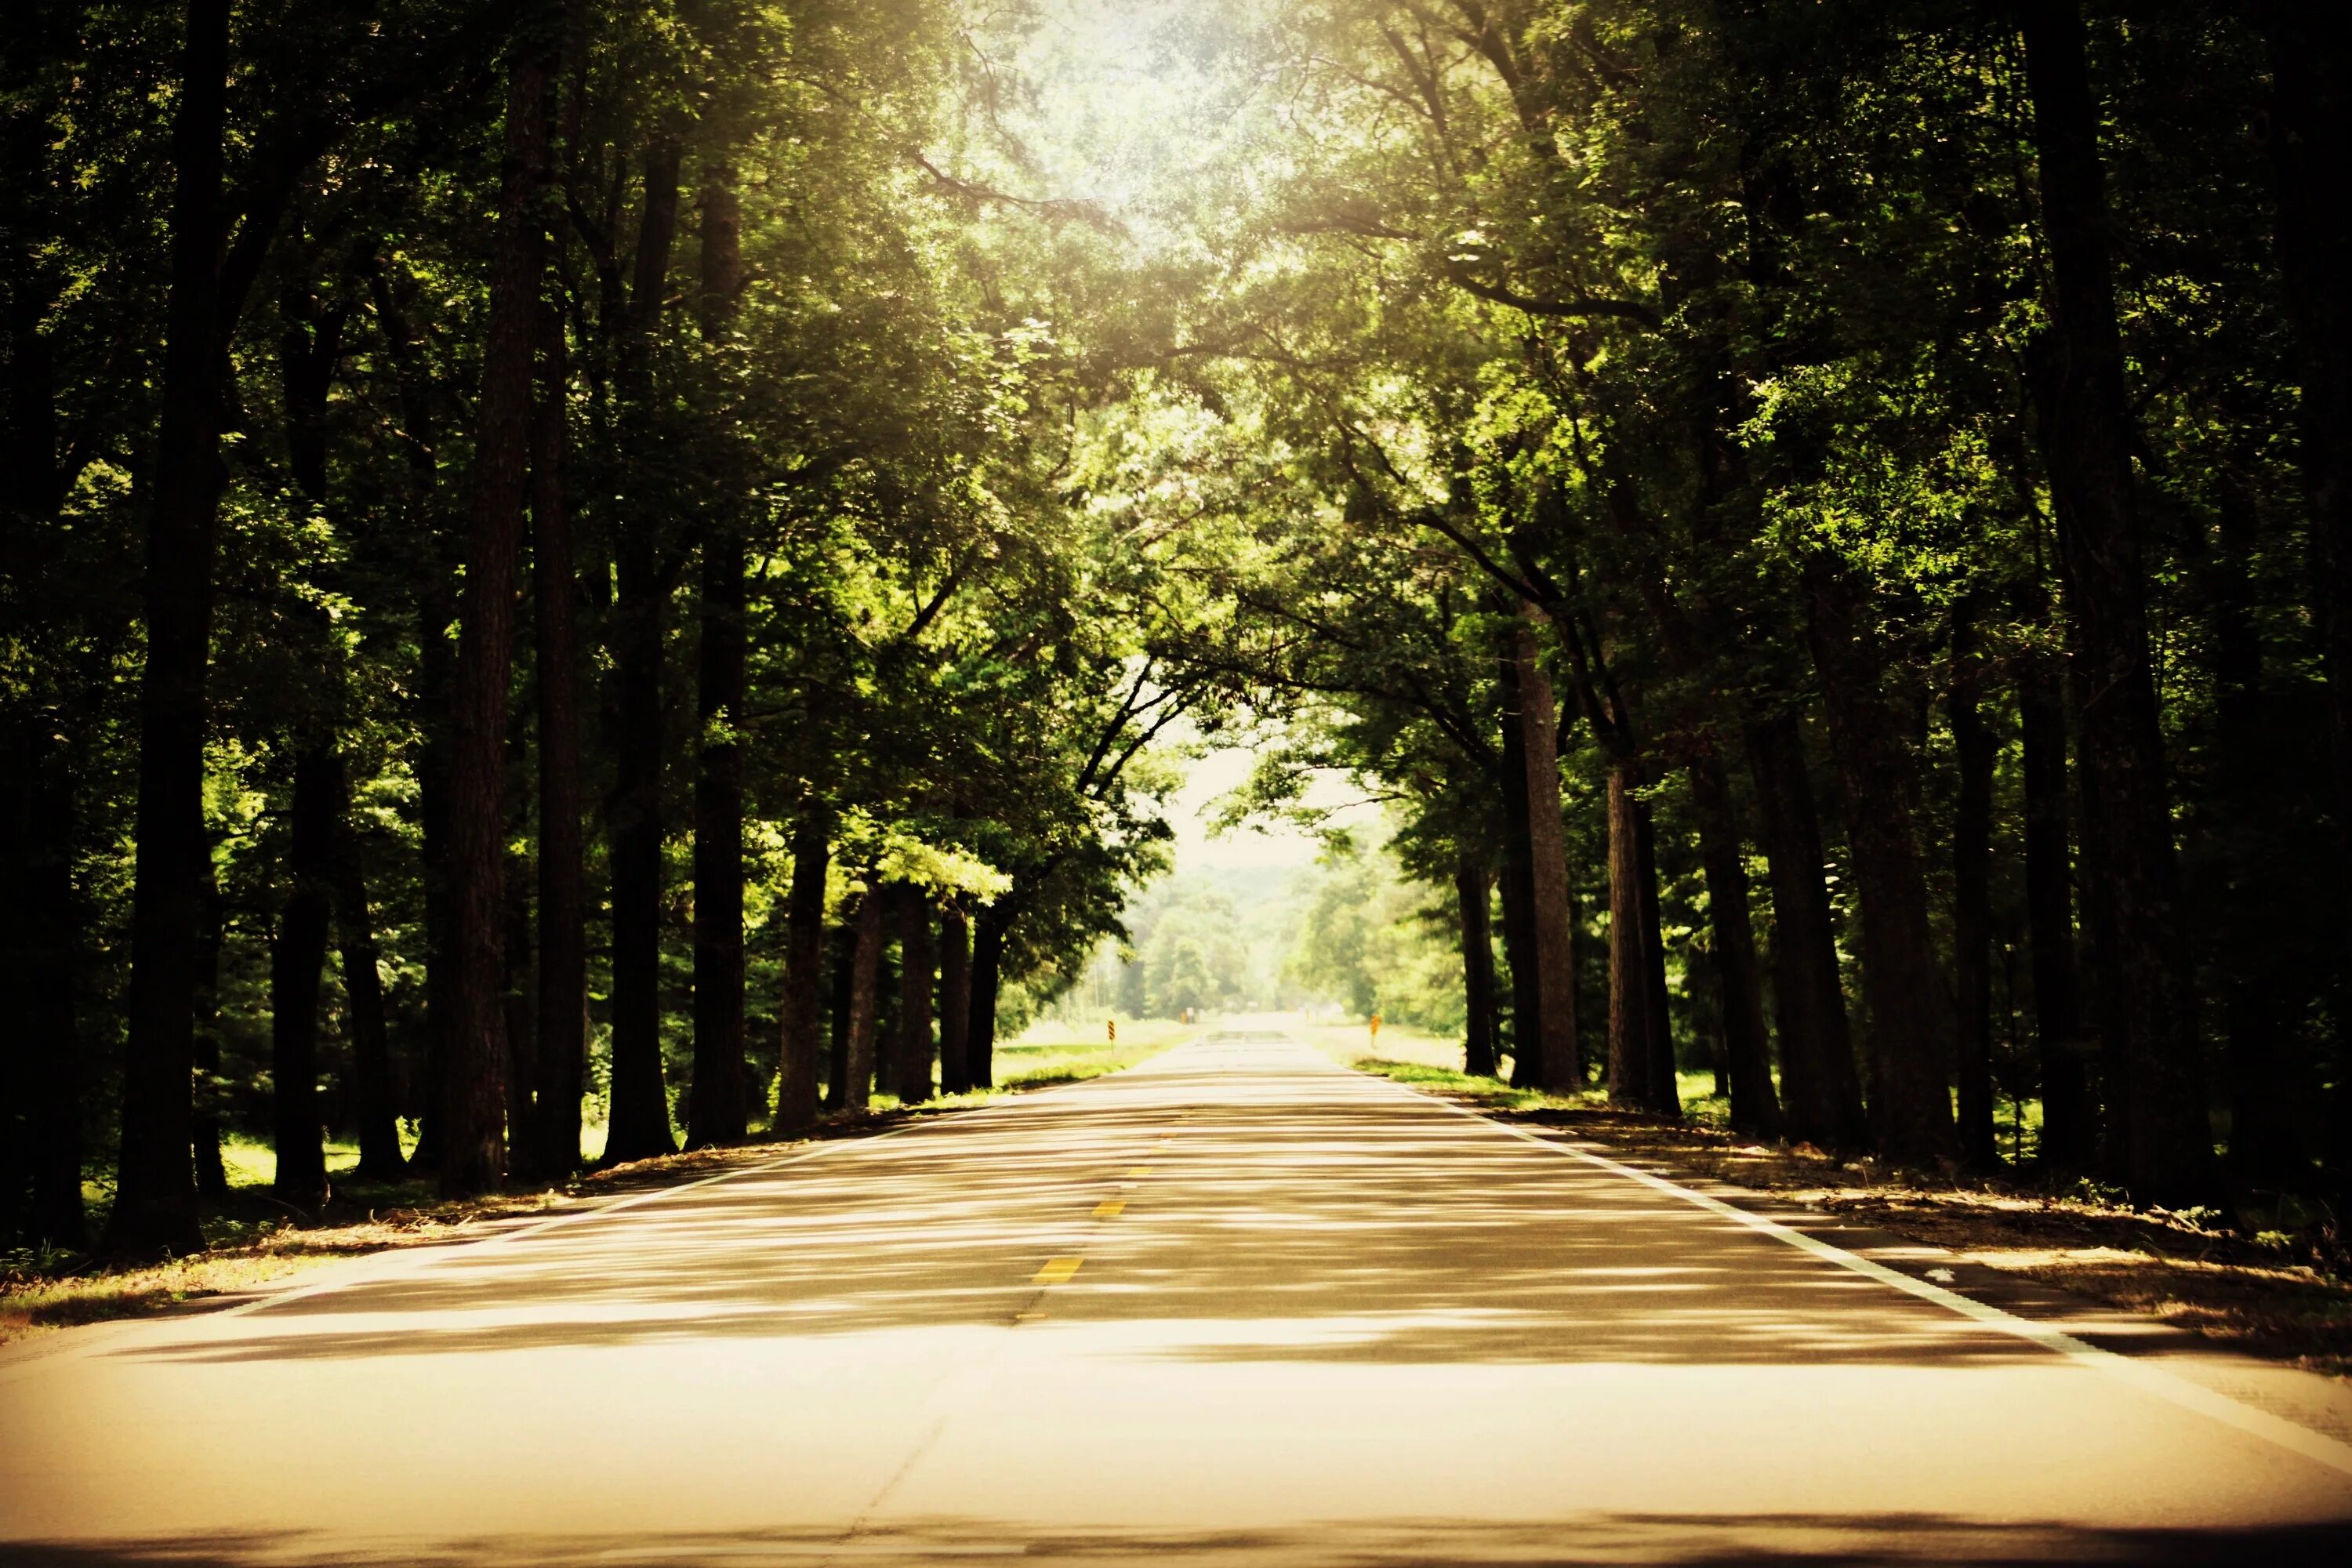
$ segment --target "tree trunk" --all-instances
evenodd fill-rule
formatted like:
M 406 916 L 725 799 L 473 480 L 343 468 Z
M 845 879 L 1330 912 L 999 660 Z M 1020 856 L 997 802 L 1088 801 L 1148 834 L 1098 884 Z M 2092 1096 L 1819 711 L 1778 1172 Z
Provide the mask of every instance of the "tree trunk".
M 1774 1012 L 1781 1055 L 1783 1103 L 1789 1138 L 1831 1150 L 1860 1149 L 1868 1139 L 1835 943 L 1835 922 L 1824 879 L 1825 855 L 1801 728 L 1795 712 L 1782 712 L 1751 724 L 1745 737 L 1756 790 L 1774 914 Z
M 1455 878 L 1465 1005 L 1465 1073 L 1481 1077 L 1494 1077 L 1498 1065 L 1494 1027 L 1495 975 L 1488 908 L 1490 873 L 1466 854 L 1457 858 Z
M 1618 761 L 1609 767 L 1606 782 L 1606 814 L 1609 864 L 1610 910 L 1608 1087 L 1612 1104 L 1640 1110 L 1651 1101 L 1650 995 L 1642 942 L 1643 921 L 1639 853 L 1628 764 Z
M 537 920 L 536 1076 L 529 1164 L 532 1175 L 559 1180 L 579 1168 L 586 1059 L 586 904 L 582 821 L 581 662 L 577 615 L 577 568 L 564 480 L 566 371 L 561 308 L 547 300 L 539 313 L 538 393 L 533 411 L 531 482 L 539 827 Z
M 394 1182 L 405 1173 L 398 1127 L 390 1042 L 366 879 L 358 839 L 349 817 L 349 794 L 339 803 L 334 863 L 334 900 L 353 1059 L 354 1111 L 361 1156 L 353 1178 L 367 1182 Z
M 1526 750 L 1518 715 L 1520 689 L 1515 658 L 1501 658 L 1498 672 L 1503 699 L 1501 746 L 1504 814 L 1504 858 L 1500 883 L 1505 954 L 1511 973 L 1513 1088 L 1528 1089 L 1542 1086 L 1541 1020 L 1542 1000 L 1531 922 L 1533 858 L 1529 841 Z
M 826 1111 L 838 1111 L 846 1108 L 848 1046 L 855 986 L 856 933 L 854 922 L 835 931 L 830 995 L 831 1019 L 824 1105 Z
M 2084 20 L 2074 0 L 2050 0 L 2021 9 L 2051 271 L 2051 321 L 2034 379 L 2054 498 L 2076 676 L 2074 690 L 2086 797 L 2102 819 L 2085 827 L 2085 889 L 2096 897 L 2103 1050 L 2112 1088 L 2109 1157 L 2142 1202 L 2199 1203 L 2213 1194 L 2211 1132 L 2177 909 L 2178 879 L 2162 738 L 2146 617 L 2147 587 L 2130 454 L 2135 441 L 2111 273 L 2109 219 L 2097 141 L 2100 111 L 2090 85 Z
M 884 897 L 879 888 L 871 888 L 860 899 L 856 922 L 842 1104 L 845 1109 L 862 1111 L 869 1106 L 874 1079 L 879 973 L 885 936 Z
M 653 549 L 640 531 L 622 538 L 616 559 L 619 596 L 614 618 L 614 679 L 617 690 L 614 789 L 607 811 L 612 909 L 611 1099 L 606 1163 L 668 1154 L 676 1149 L 664 1079 L 660 1029 L 660 912 L 662 884 L 661 778 L 663 745 L 661 703 L 663 616 L 667 593 L 660 583 Z
M 917 1104 L 932 1097 L 935 1047 L 932 1022 L 936 966 L 929 897 L 922 888 L 908 883 L 899 889 L 900 965 L 899 970 L 898 1047 L 895 1056 L 897 1094 L 903 1104 Z
M 967 1093 L 973 1088 L 969 1058 L 971 1028 L 971 939 L 968 918 L 961 905 L 951 900 L 942 908 L 940 922 L 940 1047 L 942 1091 L 950 1094 Z
M 1682 1115 L 1664 956 L 1654 816 L 1647 804 L 1637 801 L 1634 809 L 1641 908 L 1643 978 L 1648 995 L 1646 1013 L 1650 1065 L 1646 1110 L 1665 1118 L 1678 1120 Z
M 290 816 L 289 890 L 271 945 L 273 1123 L 277 1166 L 273 1193 L 278 1201 L 303 1212 L 316 1212 L 328 1197 L 321 1118 L 317 1096 L 319 1017 L 322 974 L 330 937 L 334 847 L 343 788 L 341 762 L 329 739 L 307 741 L 296 758 Z
M 1847 826 L 1862 931 L 1863 981 L 1871 1078 L 1870 1122 L 1874 1145 L 1890 1159 L 1917 1165 L 1954 1159 L 1958 1152 L 1950 1098 L 1950 1046 L 1928 914 L 1925 868 L 1912 810 L 1917 796 L 1916 763 L 1895 699 L 1883 689 L 1885 652 L 1864 626 L 1863 585 L 1853 574 L 1818 552 L 1804 563 L 1811 639 L 1847 806 Z
M 2282 957 L 2295 945 L 2282 930 L 2276 910 L 2288 905 L 2284 890 L 2271 886 L 2259 851 L 2249 853 L 2242 825 L 2278 815 L 2265 790 L 2267 739 L 2275 731 L 2266 711 L 2263 644 L 2255 616 L 2258 535 L 2255 500 L 2236 474 L 2223 477 L 2218 548 L 2211 552 L 2201 573 L 2210 617 L 2208 662 L 2213 678 L 2214 749 L 2206 809 L 2214 820 L 2205 852 L 2225 877 L 2209 947 L 2221 976 L 2231 1104 L 2230 1166 L 2241 1182 L 2273 1190 L 2305 1174 L 2294 1112 L 2294 1076 L 2280 1038 L 2284 1027 L 2278 999 L 2287 992 Z
M 664 750 L 661 698 L 666 614 L 671 587 L 661 572 L 655 520 L 639 506 L 625 504 L 615 554 L 617 596 L 614 622 L 614 678 L 617 690 L 614 788 L 607 814 L 611 849 L 613 951 L 611 1110 L 606 1163 L 667 1154 L 676 1148 L 663 1073 L 660 1035 L 661 773 Z M 677 212 L 679 149 L 674 139 L 663 139 L 648 153 L 645 166 L 645 198 L 620 363 L 620 379 L 633 440 L 650 442 L 653 340 L 660 317 Z
M 218 1201 L 230 1193 L 222 1150 L 220 1115 L 222 1062 L 219 1028 L 219 978 L 227 913 L 213 862 L 210 837 L 198 803 L 198 923 L 194 1040 L 195 1068 L 205 1082 L 194 1109 L 192 1143 L 196 1184 L 200 1196 Z
M 983 909 L 976 921 L 971 977 L 969 1052 L 973 1088 L 983 1089 L 994 1087 L 993 1056 L 996 1036 L 996 1015 L 1002 961 L 1011 917 L 997 904 Z
M 1541 1084 L 1549 1089 L 1573 1090 L 1583 1084 L 1574 1001 L 1573 932 L 1569 920 L 1565 837 L 1559 806 L 1557 716 L 1550 680 L 1538 663 L 1535 626 L 1540 612 L 1528 605 L 1515 626 L 1513 655 L 1518 687 L 1517 718 L 1527 775 L 1527 839 L 1529 854 L 1529 924 L 1538 992 Z
M 2057 672 L 2038 659 L 2022 668 L 2018 680 L 2022 759 L 2026 902 L 2043 1120 L 2039 1153 L 2044 1164 L 2060 1172 L 2086 1172 L 2096 1156 L 2095 1104 L 2090 1092 L 2077 1023 L 2072 879 L 2070 864 L 2064 702 Z
M 417 762 L 422 895 L 425 941 L 427 1026 L 426 1058 L 417 1095 L 421 1133 L 410 1164 L 422 1170 L 436 1170 L 440 1160 L 442 1086 L 446 1080 L 455 1015 L 452 987 L 454 965 L 451 863 L 450 715 L 454 683 L 454 653 L 447 631 L 455 617 L 454 601 L 438 593 L 437 589 L 420 595 L 419 722 L 423 733 Z
M 748 1131 L 743 928 L 742 755 L 733 727 L 741 722 L 746 682 L 745 549 L 740 535 L 716 531 L 704 543 L 698 689 L 701 736 L 695 798 L 694 1064 L 689 1097 L 688 1145 L 699 1146 L 740 1141 Z
M 404 301 L 404 274 L 380 268 L 371 275 L 371 289 L 381 331 L 392 361 L 415 534 L 414 544 L 422 565 L 416 596 L 415 721 L 421 740 L 415 755 L 427 1020 L 425 1058 L 407 1087 L 409 1111 L 420 1121 L 420 1137 L 408 1163 L 412 1170 L 433 1170 L 438 1164 L 441 1085 L 445 1079 L 451 1026 L 450 730 L 454 651 L 449 633 L 457 616 L 455 592 L 457 566 L 439 508 L 433 399 Z
M 1992 793 L 1997 745 L 1979 709 L 1983 661 L 1973 625 L 1964 610 L 1954 629 L 1955 679 L 1948 700 L 1948 716 L 1953 735 L 1958 775 L 1953 830 L 1954 902 L 1953 918 L 1957 1037 L 1958 1132 L 1961 1160 L 1970 1170 L 1988 1171 L 1997 1167 L 1991 1062 L 1991 971 L 1992 913 L 1990 882 Z
M 506 1051 L 503 1074 L 506 1095 L 506 1131 L 509 1149 L 525 1149 L 535 1130 L 536 1109 L 530 1093 L 537 1081 L 536 991 L 533 965 L 532 874 L 524 853 L 519 851 L 507 856 L 502 876 L 505 918 L 502 939 L 503 981 L 500 1000 Z M 530 832 L 529 802 L 519 794 L 509 825 L 509 841 L 527 839 Z M 518 733 L 510 749 L 510 777 L 519 779 L 522 773 L 522 737 Z
M 830 858 L 826 817 L 817 806 L 807 806 L 796 826 L 793 847 L 793 864 L 786 910 L 779 1080 L 772 1132 L 794 1132 L 808 1126 L 816 1117 L 824 993 L 824 921 Z
M 6 1194 L 0 1201 L 0 1240 L 79 1250 L 87 1243 L 82 1194 L 81 1048 L 77 1007 L 81 933 L 87 925 L 77 907 L 72 874 L 76 826 L 71 782 L 47 724 L 37 721 L 7 737 L 6 798 L 0 801 L 0 984 L 5 984 L 15 1015 L 0 1040 L 1 1135 L 11 1144 L 5 1163 Z
M 471 483 L 472 500 L 453 693 L 451 735 L 451 1026 L 441 1098 L 439 1190 L 453 1197 L 495 1186 L 505 1173 L 503 1066 L 509 1035 L 504 1016 L 505 824 L 508 726 L 515 582 L 528 494 L 534 339 L 545 253 L 545 226 L 537 207 L 544 178 L 546 63 L 541 50 L 519 45 L 509 66 L 499 236 L 493 268 Z
M 2352 302 L 2347 301 L 2343 280 L 2352 272 L 2352 195 L 2342 150 L 2352 129 L 2347 110 L 2347 54 L 2339 26 L 2326 23 L 2329 8 L 2290 0 L 2270 0 L 2253 9 L 2266 37 L 2271 76 L 2268 136 L 2276 199 L 2275 247 L 2298 382 L 2297 443 L 2310 525 L 2312 600 L 2335 716 L 2338 852 L 2352 852 L 2352 458 L 2342 433 L 2352 414 Z
M 748 1131 L 743 931 L 742 754 L 735 728 L 743 722 L 746 689 L 746 551 L 729 493 L 721 495 L 703 543 L 698 712 L 700 722 L 695 802 L 695 1036 L 688 1140 L 690 1146 L 740 1141 Z M 733 164 L 722 157 L 709 159 L 701 198 L 698 318 L 705 340 L 720 340 L 730 326 L 740 285 L 740 215 Z
M 1781 1129 L 1781 1114 L 1772 1079 L 1759 969 L 1749 907 L 1749 889 L 1738 817 L 1721 761 L 1712 745 L 1688 767 L 1708 899 L 1713 962 L 1731 1127 L 1751 1139 L 1775 1136 Z
M 192 1253 L 201 1247 L 192 1161 L 194 1018 L 196 960 L 198 834 L 218 500 L 226 477 L 219 452 L 222 365 L 219 260 L 224 237 L 222 187 L 230 0 L 188 0 L 170 152 L 173 174 L 160 427 L 145 564 L 146 652 L 142 672 L 130 976 L 117 1191 L 104 1246 L 120 1257 Z

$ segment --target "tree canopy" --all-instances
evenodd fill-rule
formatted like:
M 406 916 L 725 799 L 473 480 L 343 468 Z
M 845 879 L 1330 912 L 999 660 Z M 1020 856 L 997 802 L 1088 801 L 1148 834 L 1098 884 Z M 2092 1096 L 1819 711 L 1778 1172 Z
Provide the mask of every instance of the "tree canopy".
M 2097 1177 L 2153 1203 L 2342 1191 L 2348 1169 L 2342 900 L 2352 799 L 2352 549 L 2343 524 L 2343 51 L 2305 6 L 1775 0 L 554 1 L 29 3 L 0 68 L 0 363 L 13 479 L 0 509 L 0 953 L 19 1014 L 5 1047 L 0 1228 L 29 1243 L 143 1254 L 196 1247 L 226 1125 L 268 1131 L 282 1202 L 321 1202 L 327 1128 L 356 1139 L 367 1179 L 425 1170 L 451 1194 L 578 1166 L 641 1157 L 988 1082 L 1001 998 L 1067 987 L 1170 857 L 1169 805 L 1190 746 L 1258 749 L 1232 815 L 1308 817 L 1307 781 L 1339 771 L 1387 804 L 1390 846 L 1326 870 L 1292 973 L 1463 1034 L 1470 1068 L 1677 1117 L 1679 1067 L 1716 1064 L 1738 1128 L 1910 1163 Z M 1236 995 L 1231 911 L 1206 896 L 1150 908 L 1146 1005 L 1214 1009 Z M 1426 958 L 1433 908 L 1459 961 L 1444 998 Z

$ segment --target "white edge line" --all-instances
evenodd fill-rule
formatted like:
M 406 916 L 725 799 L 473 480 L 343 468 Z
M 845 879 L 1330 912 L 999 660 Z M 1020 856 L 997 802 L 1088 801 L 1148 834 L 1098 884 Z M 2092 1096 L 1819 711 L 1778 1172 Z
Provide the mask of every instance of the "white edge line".
M 2091 1344 L 2055 1327 L 2028 1320 L 1863 1257 L 1778 1221 L 1555 1139 L 1495 1120 L 1474 1109 L 1360 1068 L 1349 1068 L 1363 1077 L 1437 1105 L 1501 1132 L 1598 1167 L 1734 1221 L 1815 1257 L 2013 1336 L 2347 1475 L 2352 1475 L 2352 1447 L 2155 1366 Z
M 1112 1072 L 1022 1093 L 877 1131 L 820 1141 L 815 1147 L 675 1185 L 659 1186 L 578 1208 L 494 1236 L 408 1247 L 391 1247 L 350 1261 L 352 1267 L 336 1277 L 276 1291 L 231 1307 L 188 1315 L 201 1324 L 239 1317 L 313 1297 L 397 1279 L 479 1249 L 510 1244 L 559 1228 L 727 1181 L 759 1174 L 908 1133 L 942 1129 L 1069 1092 L 1118 1076 L 1167 1053 L 1163 1051 Z M 37 1339 L 0 1348 L 0 1385 L 14 1382 L 37 1368 L 47 1369 L 94 1353 L 131 1332 L 172 1319 L 130 1318 L 80 1326 L 75 1343 L 51 1346 Z

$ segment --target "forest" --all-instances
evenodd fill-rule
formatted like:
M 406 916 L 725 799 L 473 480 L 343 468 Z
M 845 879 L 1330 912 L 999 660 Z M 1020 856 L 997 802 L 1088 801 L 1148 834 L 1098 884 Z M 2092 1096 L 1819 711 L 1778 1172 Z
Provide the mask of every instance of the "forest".
M 1381 804 L 1402 878 L 1381 921 L 1441 909 L 1467 1069 L 1678 1118 L 1677 1061 L 1719 1060 L 1738 1131 L 1922 1170 L 2097 1184 L 2147 1205 L 2327 1205 L 2352 1177 L 2344 887 L 2352 824 L 2352 535 L 2347 529 L 2344 47 L 2315 5 L 2132 0 L 18 0 L 0 24 L 0 384 L 9 468 L 0 530 L 0 1244 L 131 1258 L 200 1248 L 232 1131 L 268 1141 L 280 1205 L 322 1203 L 329 1135 L 357 1142 L 362 1178 L 421 1174 L 455 1197 L 989 1086 L 999 1029 L 1073 984 L 1170 858 L 1169 801 L 1204 745 L 1256 750 L 1227 817 L 1318 826 L 1311 781 L 1339 773 Z

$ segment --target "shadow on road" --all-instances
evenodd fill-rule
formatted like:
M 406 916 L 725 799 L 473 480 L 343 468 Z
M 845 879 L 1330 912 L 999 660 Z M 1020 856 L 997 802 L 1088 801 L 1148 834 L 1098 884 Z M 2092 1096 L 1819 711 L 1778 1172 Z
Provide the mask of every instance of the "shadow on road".
M 2242 1563 L 2278 1568 L 2341 1564 L 2352 1544 L 2352 1530 L 2328 1526 L 2217 1531 L 2102 1530 L 2057 1521 L 1994 1523 L 1922 1514 L 1599 1515 L 1508 1524 L 1410 1518 L 1263 1531 L 1129 1531 L 1032 1529 L 993 1519 L 934 1519 L 886 1531 L 845 1534 L 779 1531 L 644 1535 L 550 1535 L 457 1538 L 429 1545 L 405 1539 L 378 1555 L 339 1536 L 329 1558 L 307 1555 L 302 1535 L 243 1533 L 172 1542 L 10 1545 L 5 1560 L 22 1568 L 242 1568 L 329 1560 L 355 1568 L 450 1563 L 475 1568 L 566 1568 L 593 1563 L 625 1568 L 751 1568 L 840 1562 L 886 1568 L 1013 1557 L 1067 1568 L 1132 1563 L 1323 1564 L 1337 1568 L 1402 1568 L 1407 1564 L 1662 1564 L 1673 1566 L 1793 1563 L 1813 1568 L 1885 1563 L 2016 1564 L 2082 1561 L 2166 1565 Z
M 1043 1255 L 1078 1247 L 1087 1270 L 1054 1299 L 1057 1323 L 1178 1321 L 1200 1329 L 1169 1336 L 1154 1353 L 1201 1360 L 1699 1364 L 1885 1363 L 1948 1366 L 2042 1357 L 2046 1352 L 1807 1256 L 1736 1223 L 1515 1139 L 1467 1139 L 1448 1111 L 1332 1076 L 1257 1072 L 1239 1080 L 1200 1069 L 1155 1072 L 1091 1091 L 1083 1104 L 1024 1106 L 1017 1119 L 971 1117 L 861 1147 L 842 1157 L 710 1184 L 614 1216 L 448 1255 L 407 1274 L 268 1306 L 204 1334 L 118 1352 L 152 1360 L 248 1361 L 460 1353 L 1012 1323 Z M 1127 1196 L 1130 1208 L 1114 1229 L 1089 1224 L 1090 1208 L 1103 1195 Z M 1170 1107 L 1194 1097 L 1217 1102 L 1193 1118 Z

